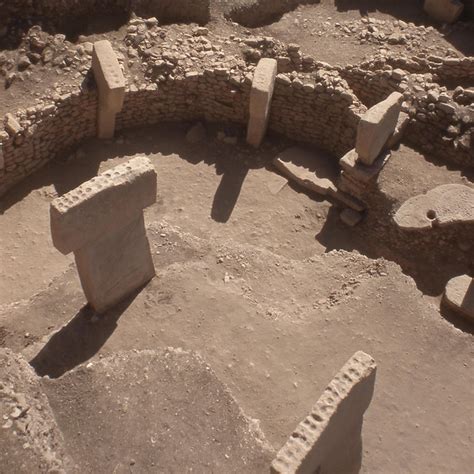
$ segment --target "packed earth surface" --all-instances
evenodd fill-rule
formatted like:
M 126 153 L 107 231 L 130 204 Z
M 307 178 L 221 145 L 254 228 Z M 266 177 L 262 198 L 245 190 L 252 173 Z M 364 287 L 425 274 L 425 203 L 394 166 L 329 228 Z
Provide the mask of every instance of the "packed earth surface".
M 456 223 L 448 228 L 416 232 L 398 230 L 392 217 L 406 201 L 442 185 L 455 184 L 474 189 L 474 19 L 467 1 L 464 15 L 452 24 L 437 23 L 424 12 L 420 1 L 313 1 L 211 0 L 208 18 L 193 20 L 118 11 L 56 21 L 52 17 L 28 14 L 0 27 L 0 115 L 5 117 L 2 141 L 11 140 L 14 127 L 41 127 L 38 109 L 92 87 L 91 59 L 93 42 L 109 39 L 118 55 L 131 94 L 191 78 L 188 72 L 229 69 L 240 82 L 232 103 L 211 99 L 208 115 L 132 125 L 153 106 L 143 100 L 132 117 L 119 117 L 114 138 L 103 140 L 86 133 L 31 171 L 26 164 L 4 169 L 14 177 L 0 191 L 0 464 L 0 472 L 269 472 L 271 461 L 344 363 L 359 349 L 371 355 L 377 364 L 375 391 L 363 423 L 360 473 L 470 473 L 474 465 L 474 322 L 446 305 L 442 295 L 450 279 L 462 275 L 474 276 L 474 222 Z M 73 254 L 62 255 L 51 242 L 50 203 L 94 177 L 138 156 L 147 156 L 157 172 L 157 202 L 143 211 L 156 277 L 108 311 L 99 315 L 88 305 L 80 283 Z M 340 199 L 319 195 L 288 179 L 271 164 L 284 150 L 297 145 L 329 165 L 335 176 L 340 173 L 338 161 L 354 145 L 355 133 L 344 134 L 356 117 L 394 90 L 405 94 L 402 109 L 411 122 L 372 186 L 354 197 L 366 203 L 359 223 L 348 225 Z M 276 79 L 313 94 L 308 79 L 350 101 L 345 123 L 335 120 L 334 135 L 304 140 L 297 110 L 294 120 L 274 119 L 260 148 L 248 146 L 237 97 L 247 97 L 244 84 L 261 58 L 269 56 L 285 66 Z M 439 130 L 431 126 L 436 108 L 444 109 Z M 274 98 L 289 113 L 292 98 Z M 392 81 L 392 90 L 385 90 L 383 80 Z M 430 56 L 447 59 L 446 67 Z M 8 118 L 17 111 L 18 121 Z

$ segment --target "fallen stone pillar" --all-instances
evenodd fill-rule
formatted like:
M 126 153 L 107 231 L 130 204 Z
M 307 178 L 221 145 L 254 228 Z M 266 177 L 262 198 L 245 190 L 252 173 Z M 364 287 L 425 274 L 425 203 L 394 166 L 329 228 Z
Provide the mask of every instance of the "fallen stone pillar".
M 372 165 L 377 158 L 389 139 L 394 133 L 397 127 L 399 117 L 401 110 L 401 104 L 403 97 L 399 92 L 393 92 L 388 98 L 372 107 L 362 116 L 358 125 L 355 149 L 361 162 L 367 165 Z
M 317 473 L 324 474 L 335 473 L 354 474 L 359 472 L 361 460 L 361 432 L 364 414 L 369 405 L 373 395 L 376 372 L 376 363 L 369 355 L 359 351 L 349 360 L 331 382 L 312 410 L 310 415 L 299 424 L 286 443 L 278 453 L 271 466 L 271 472 L 275 474 L 312 474 Z
M 84 183 L 77 188 L 53 201 L 50 210 L 52 239 L 55 247 L 64 254 L 74 252 L 81 283 L 87 299 L 93 308 L 99 313 L 105 311 L 154 277 L 155 272 L 144 224 L 143 209 L 156 202 L 156 173 L 149 159 L 139 156 Z
M 457 0 L 424 0 L 424 9 L 427 14 L 432 18 L 440 22 L 447 23 L 452 23 L 456 21 L 460 16 L 464 9 L 464 5 L 461 1 Z
M 109 41 L 103 40 L 94 43 L 92 58 L 92 69 L 99 93 L 99 100 L 97 130 L 97 134 L 98 138 L 108 139 L 114 137 L 116 114 L 122 110 L 125 92 L 125 79 L 116 55 Z
M 268 124 L 271 103 L 277 71 L 277 62 L 275 59 L 265 58 L 260 60 L 255 70 L 250 96 L 249 119 L 247 134 L 247 142 L 254 147 L 259 147 L 265 135 Z

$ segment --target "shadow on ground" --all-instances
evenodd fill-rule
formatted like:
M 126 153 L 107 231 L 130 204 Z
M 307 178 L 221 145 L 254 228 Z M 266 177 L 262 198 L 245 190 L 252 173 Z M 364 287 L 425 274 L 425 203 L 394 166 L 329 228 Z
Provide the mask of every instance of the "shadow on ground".
M 84 306 L 65 326 L 55 333 L 36 356 L 29 362 L 39 376 L 48 376 L 52 378 L 57 378 L 93 357 L 101 348 L 113 333 L 117 327 L 120 318 L 143 288 L 140 288 L 112 309 L 102 315 L 97 315 L 89 305 Z

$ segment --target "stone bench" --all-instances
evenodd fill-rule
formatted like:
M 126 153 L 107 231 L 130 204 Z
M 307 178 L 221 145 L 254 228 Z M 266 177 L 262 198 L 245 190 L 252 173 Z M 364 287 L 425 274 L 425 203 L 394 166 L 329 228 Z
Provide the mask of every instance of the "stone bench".
M 115 115 L 122 110 L 125 93 L 125 79 L 116 55 L 109 40 L 103 40 L 94 43 L 92 58 L 92 68 L 99 94 L 99 100 L 97 134 L 98 138 L 108 139 L 114 137 L 115 125 Z
M 375 361 L 369 355 L 359 351 L 347 362 L 331 382 L 312 410 L 310 415 L 299 424 L 286 443 L 278 453 L 271 466 L 271 473 L 276 474 L 285 474 L 344 473 L 354 473 L 359 472 L 361 453 L 361 432 L 364 414 L 370 404 L 374 390 L 376 371 Z
M 275 59 L 265 58 L 260 60 L 255 70 L 250 94 L 249 119 L 247 134 L 247 142 L 254 147 L 259 147 L 265 135 L 268 124 L 271 103 L 277 71 L 277 62 Z
M 156 171 L 147 157 L 138 157 L 103 173 L 53 201 L 50 208 L 51 232 L 54 246 L 64 254 L 74 252 L 77 267 L 84 292 L 88 301 L 97 312 L 104 312 L 151 279 L 155 274 L 144 224 L 143 209 L 156 202 Z

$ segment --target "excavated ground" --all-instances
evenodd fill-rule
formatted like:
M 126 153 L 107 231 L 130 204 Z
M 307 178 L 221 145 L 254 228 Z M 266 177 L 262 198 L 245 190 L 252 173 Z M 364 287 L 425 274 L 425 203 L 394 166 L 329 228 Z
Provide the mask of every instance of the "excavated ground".
M 7 264 L 7 280 L 3 279 L 1 315 L 2 344 L 26 355 L 39 374 L 58 377 L 80 364 L 123 350 L 175 347 L 198 351 L 230 389 L 246 414 L 260 420 L 261 427 L 275 451 L 307 412 L 336 371 L 355 350 L 363 349 L 375 357 L 379 366 L 376 393 L 364 426 L 363 472 L 467 472 L 473 460 L 469 444 L 473 426 L 468 413 L 474 392 L 472 336 L 456 328 L 439 314 L 439 299 L 424 296 L 395 263 L 341 250 L 337 240 L 344 232 L 348 241 L 353 235 L 339 222 L 336 241 L 323 243 L 316 237 L 323 228 L 332 204 L 314 199 L 289 187 L 280 176 L 258 165 L 276 150 L 268 145 L 254 157 L 244 146 L 233 147 L 210 139 L 208 144 L 190 145 L 184 141 L 185 126 L 161 126 L 120 136 L 111 144 L 93 141 L 82 147 L 79 159 L 50 165 L 14 190 L 2 219 L 1 260 Z M 52 198 L 94 175 L 139 153 L 147 153 L 158 170 L 159 201 L 145 213 L 157 277 L 139 293 L 101 319 L 94 318 L 87 309 L 72 260 L 55 251 L 49 238 L 48 207 Z M 395 155 L 392 178 L 408 183 L 409 172 Z M 418 186 L 407 184 L 408 192 L 418 193 Z M 451 173 L 451 180 L 462 180 L 459 173 Z M 106 442 L 98 440 L 101 449 L 107 450 Z M 72 412 L 68 422 L 76 423 Z
M 286 180 L 263 166 L 287 143 L 276 140 L 255 153 L 240 144 L 236 147 L 214 140 L 216 130 L 209 130 L 209 142 L 191 146 L 184 140 L 186 125 L 162 125 L 146 130 L 127 132 L 111 142 L 89 141 L 67 160 L 56 160 L 21 184 L 0 201 L 0 345 L 24 354 L 39 374 L 57 378 L 85 362 L 94 361 L 122 350 L 155 349 L 171 346 L 199 352 L 231 392 L 247 415 L 257 419 L 273 449 L 277 450 L 312 406 L 332 376 L 356 350 L 364 350 L 374 357 L 379 365 L 375 397 L 364 421 L 363 472 L 468 473 L 474 462 L 472 451 L 474 382 L 472 329 L 462 320 L 439 313 L 440 294 L 449 276 L 467 271 L 460 262 L 425 261 L 415 255 L 394 254 L 366 223 L 353 229 L 343 226 L 333 205 L 286 185 Z M 49 205 L 52 199 L 99 173 L 142 152 L 151 158 L 158 172 L 158 202 L 145 213 L 157 276 L 146 288 L 100 319 L 87 310 L 71 255 L 66 258 L 52 247 L 49 229 Z M 459 55 L 474 55 L 474 30 L 460 27 L 429 31 L 410 26 L 415 39 L 397 46 L 383 42 L 361 42 L 358 35 L 364 10 L 348 2 L 324 0 L 319 5 L 299 7 L 272 24 L 252 29 L 215 18 L 208 26 L 213 35 L 265 35 L 300 44 L 303 52 L 333 64 L 355 63 L 384 47 L 412 54 L 445 53 L 449 48 Z M 402 144 L 380 176 L 381 191 L 398 203 L 442 183 L 472 183 L 472 175 L 437 164 Z M 0 113 L 27 106 L 46 89 L 82 81 L 82 75 L 41 66 L 0 92 Z M 76 433 L 66 431 L 81 418 L 73 411 L 61 411 L 59 407 L 83 404 L 96 417 L 96 424 L 80 425 L 83 436 L 91 436 L 107 418 L 107 400 L 87 406 L 89 392 L 54 391 L 54 380 L 50 395 L 69 443 L 74 446 Z M 369 11 L 370 17 L 389 22 L 399 19 L 418 24 L 426 20 L 406 2 L 398 10 Z M 134 454 L 134 464 L 118 450 L 107 461 L 133 471 L 150 460 Z M 73 460 L 84 466 L 109 449 L 106 440 L 96 437 L 92 459 L 78 449 Z M 101 25 L 95 25 L 80 41 L 92 41 L 103 37 L 123 39 L 127 28 L 100 35 Z M 226 13 L 229 1 L 214 2 L 214 12 Z M 131 432 L 124 433 L 123 446 Z

